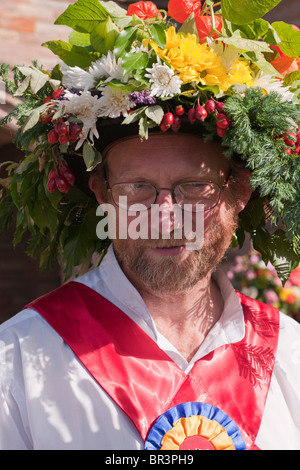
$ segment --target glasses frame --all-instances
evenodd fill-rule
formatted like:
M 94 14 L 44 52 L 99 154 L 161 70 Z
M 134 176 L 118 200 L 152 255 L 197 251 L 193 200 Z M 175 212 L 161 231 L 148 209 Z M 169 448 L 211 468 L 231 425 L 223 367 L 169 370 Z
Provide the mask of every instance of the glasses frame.
M 221 194 L 225 189 L 227 185 L 232 174 L 231 169 L 226 179 L 222 185 L 212 181 L 206 180 L 186 181 L 182 181 L 176 184 L 170 188 L 163 187 L 159 187 L 155 186 L 155 184 L 143 181 L 133 181 L 135 182 L 130 181 L 114 183 L 112 186 L 110 186 L 105 174 L 105 180 L 106 188 L 111 194 L 113 201 L 117 207 L 120 207 L 118 203 L 115 200 L 112 193 L 113 188 L 118 185 L 123 184 L 146 184 L 153 187 L 156 192 L 155 200 L 147 207 L 147 211 L 151 206 L 153 204 L 155 204 L 159 195 L 162 190 L 169 190 L 172 196 L 173 202 L 177 204 L 181 207 L 181 206 L 177 201 L 175 195 L 175 191 L 176 187 L 182 184 L 187 183 L 200 183 L 207 184 L 207 183 L 215 185 L 219 189 L 219 193 L 217 202 L 211 207 L 202 211 L 205 212 L 213 209 L 220 203 Z

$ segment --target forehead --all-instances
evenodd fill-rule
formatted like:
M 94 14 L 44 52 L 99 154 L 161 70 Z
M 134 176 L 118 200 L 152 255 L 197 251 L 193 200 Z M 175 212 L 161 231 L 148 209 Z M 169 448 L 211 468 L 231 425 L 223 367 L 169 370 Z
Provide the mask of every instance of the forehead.
M 138 137 L 134 137 L 117 142 L 108 150 L 106 158 L 110 174 L 117 177 L 146 177 L 150 179 L 151 175 L 156 176 L 163 172 L 175 178 L 194 176 L 215 176 L 227 173 L 229 168 L 229 160 L 223 155 L 221 146 L 215 142 L 204 142 L 203 138 L 194 135 L 178 134 L 173 134 L 158 134 L 150 135 L 149 139 L 141 142 Z

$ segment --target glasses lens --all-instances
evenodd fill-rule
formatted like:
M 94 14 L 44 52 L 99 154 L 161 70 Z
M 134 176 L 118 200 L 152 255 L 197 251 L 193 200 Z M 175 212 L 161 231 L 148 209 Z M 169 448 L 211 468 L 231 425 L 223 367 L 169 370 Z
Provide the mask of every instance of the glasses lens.
M 174 193 L 177 203 L 182 207 L 186 204 L 191 205 L 193 211 L 205 211 L 210 209 L 214 207 L 218 202 L 220 194 L 220 188 L 216 184 L 209 182 L 187 182 L 176 186 Z
M 116 205 L 123 209 L 129 209 L 131 205 L 140 204 L 145 205 L 145 209 L 146 208 L 150 207 L 152 203 L 154 203 L 156 196 L 156 192 L 155 187 L 150 184 L 146 183 L 118 183 L 112 186 L 112 196 L 114 201 Z

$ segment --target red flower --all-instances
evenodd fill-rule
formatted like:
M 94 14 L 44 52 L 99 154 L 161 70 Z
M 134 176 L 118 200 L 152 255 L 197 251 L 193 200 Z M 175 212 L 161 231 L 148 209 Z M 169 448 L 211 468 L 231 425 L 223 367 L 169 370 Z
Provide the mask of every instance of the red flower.
M 290 275 L 289 280 L 294 286 L 300 286 L 300 270 L 296 268 L 296 269 L 293 270 Z
M 212 28 L 212 18 L 209 16 L 199 16 L 195 18 L 196 22 L 197 32 L 198 30 L 199 41 L 200 43 L 204 43 Z M 222 26 L 222 21 L 221 17 L 216 15 L 215 18 L 215 29 L 217 29 L 221 34 Z M 218 34 L 214 32 L 210 37 L 210 38 L 214 39 L 220 36 Z
M 184 23 L 185 21 L 191 14 L 193 12 L 195 13 L 195 17 L 198 17 L 201 9 L 201 0 L 169 0 L 168 9 L 168 15 L 176 21 L 180 23 Z
M 157 15 L 161 18 L 162 17 L 161 13 L 159 13 L 158 9 L 154 3 L 150 1 L 140 1 L 129 5 L 127 13 L 127 16 L 131 16 L 136 15 L 143 20 L 151 19 L 156 17 Z

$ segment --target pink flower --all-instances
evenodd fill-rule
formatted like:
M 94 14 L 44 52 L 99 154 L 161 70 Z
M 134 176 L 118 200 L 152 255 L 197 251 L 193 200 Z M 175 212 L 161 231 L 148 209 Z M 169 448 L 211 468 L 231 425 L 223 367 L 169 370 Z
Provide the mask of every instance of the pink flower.
M 275 291 L 271 289 L 269 289 L 264 292 L 265 302 L 269 305 L 273 305 L 279 302 L 280 299 L 279 298 Z

